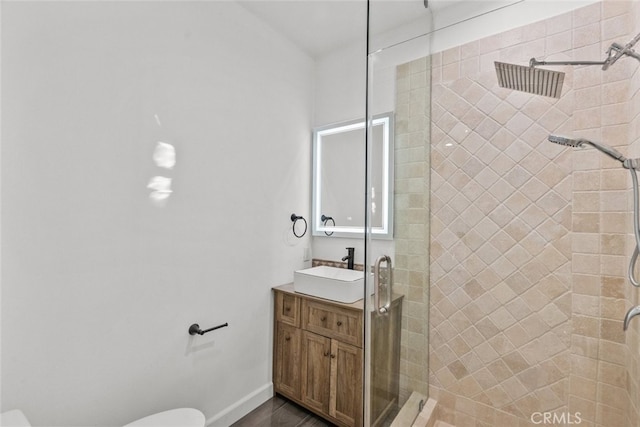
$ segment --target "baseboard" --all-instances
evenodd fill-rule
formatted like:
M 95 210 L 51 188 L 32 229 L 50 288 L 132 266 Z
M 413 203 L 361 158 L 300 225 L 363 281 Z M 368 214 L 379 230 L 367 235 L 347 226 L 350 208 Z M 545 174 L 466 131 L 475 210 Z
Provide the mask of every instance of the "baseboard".
M 273 384 L 270 382 L 259 388 L 243 398 L 224 409 L 217 414 L 207 420 L 206 425 L 208 427 L 228 427 L 272 397 L 274 393 L 273 390 Z

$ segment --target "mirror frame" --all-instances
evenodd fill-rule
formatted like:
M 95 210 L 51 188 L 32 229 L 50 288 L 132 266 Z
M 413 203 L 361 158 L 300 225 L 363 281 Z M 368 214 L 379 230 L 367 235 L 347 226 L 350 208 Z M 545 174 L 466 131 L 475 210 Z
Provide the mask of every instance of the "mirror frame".
M 324 225 L 321 219 L 323 214 L 321 196 L 322 169 L 321 158 L 323 136 L 365 128 L 366 120 L 360 119 L 313 128 L 312 171 L 312 211 L 311 220 L 312 235 L 320 237 L 343 237 L 358 238 L 365 234 L 365 226 L 344 226 Z M 373 116 L 371 121 L 373 126 L 383 125 L 383 154 L 380 165 L 383 173 L 382 205 L 382 227 L 371 227 L 371 237 L 378 239 L 393 239 L 393 192 L 394 176 L 393 172 L 394 158 L 394 116 L 392 112 Z

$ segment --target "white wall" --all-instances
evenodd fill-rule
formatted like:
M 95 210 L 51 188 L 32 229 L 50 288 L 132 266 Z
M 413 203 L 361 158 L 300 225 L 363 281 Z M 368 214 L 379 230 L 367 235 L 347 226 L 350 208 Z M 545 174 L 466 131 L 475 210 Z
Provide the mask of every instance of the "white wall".
M 309 216 L 309 131 L 311 124 L 313 61 L 232 2 L 11 2 L 2 4 L 2 411 L 20 407 L 34 425 L 120 425 L 154 412 L 182 406 L 201 408 L 211 425 L 228 425 L 271 393 L 271 287 L 292 280 L 292 271 L 302 267 L 303 247 L 309 245 L 308 234 L 302 241 L 291 237 L 291 212 Z M 146 184 L 154 175 L 172 176 L 174 192 L 164 208 L 151 205 Z M 178 165 L 170 172 L 154 166 L 150 155 L 158 139 L 175 145 Z M 197 322 L 204 328 L 225 322 L 230 326 L 203 336 L 189 337 L 187 327 Z

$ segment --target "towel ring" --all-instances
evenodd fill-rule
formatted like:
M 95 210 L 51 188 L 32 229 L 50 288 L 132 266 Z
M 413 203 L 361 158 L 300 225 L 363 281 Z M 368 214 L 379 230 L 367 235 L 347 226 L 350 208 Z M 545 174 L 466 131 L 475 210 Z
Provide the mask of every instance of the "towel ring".
M 331 217 L 327 216 L 323 214 L 321 217 L 321 221 L 322 221 L 324 226 L 327 226 L 327 222 L 331 220 L 333 224 L 331 225 L 335 226 L 335 220 Z M 327 236 L 331 236 L 334 232 L 330 232 L 324 231 L 324 232 Z
M 292 227 L 292 231 L 294 235 L 298 238 L 301 238 L 306 234 L 307 230 L 307 222 L 302 216 L 298 216 L 294 213 L 292 213 L 290 218 L 293 223 Z M 296 232 L 296 228 L 295 230 L 296 222 L 301 219 L 304 223 L 304 231 L 299 236 Z

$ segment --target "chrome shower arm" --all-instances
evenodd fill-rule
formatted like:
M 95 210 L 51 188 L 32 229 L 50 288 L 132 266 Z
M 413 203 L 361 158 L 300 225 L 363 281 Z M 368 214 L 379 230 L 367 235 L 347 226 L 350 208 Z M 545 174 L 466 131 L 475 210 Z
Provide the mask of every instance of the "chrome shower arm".
M 618 43 L 612 43 L 608 50 L 606 52 L 607 58 L 603 61 L 539 61 L 534 58 L 531 58 L 530 63 L 530 67 L 535 67 L 539 65 L 548 65 L 552 66 L 557 65 L 601 65 L 603 70 L 607 70 L 609 66 L 625 55 L 630 56 L 640 61 L 640 54 L 631 48 L 640 40 L 640 32 L 629 42 L 623 46 Z
M 549 61 L 539 61 L 534 58 L 530 58 L 530 67 L 535 67 L 539 65 L 552 65 L 550 66 L 559 65 L 603 65 L 608 61 Z

